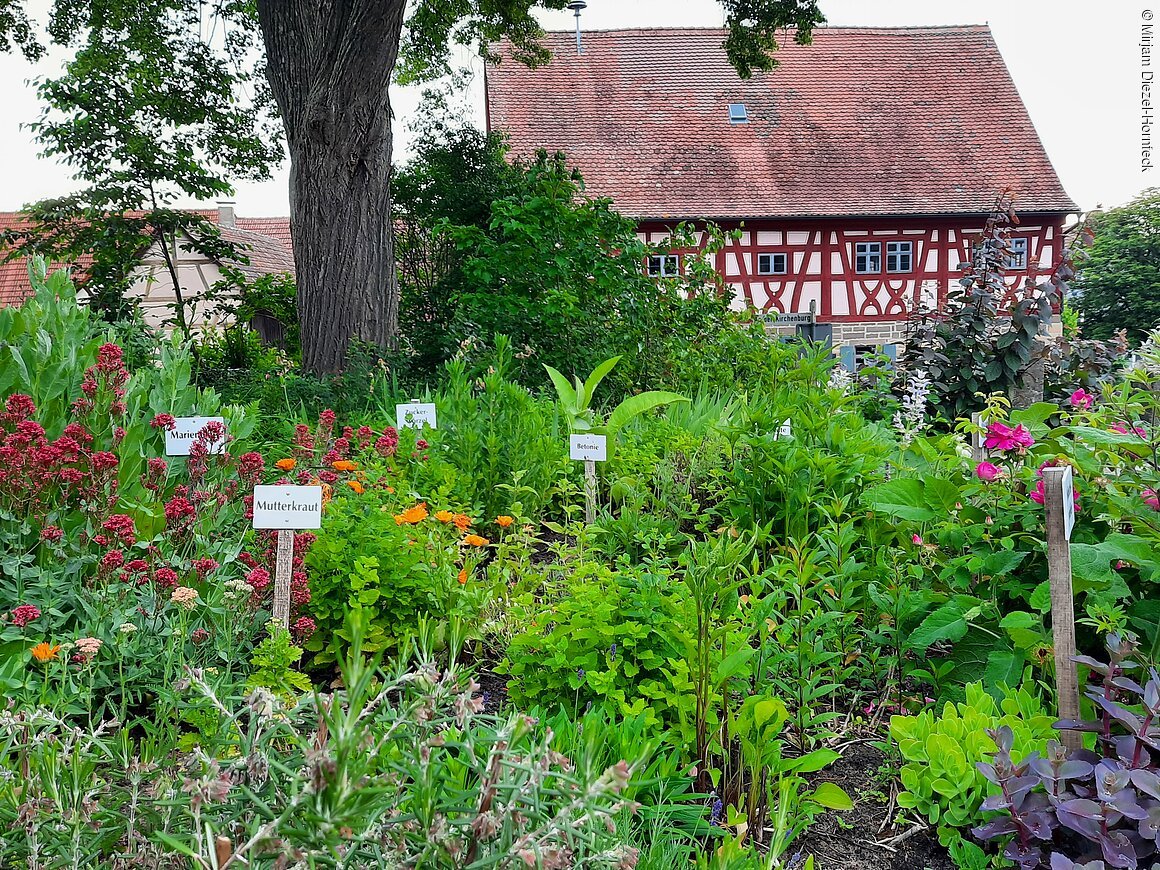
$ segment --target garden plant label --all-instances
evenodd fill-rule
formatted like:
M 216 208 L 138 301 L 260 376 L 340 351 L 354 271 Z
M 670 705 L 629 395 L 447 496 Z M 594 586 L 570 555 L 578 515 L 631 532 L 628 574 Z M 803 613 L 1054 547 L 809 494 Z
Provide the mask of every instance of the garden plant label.
M 570 458 L 574 460 L 603 461 L 607 460 L 607 437 L 603 435 L 587 434 L 572 434 L 570 438 Z
M 311 530 L 321 528 L 322 486 L 272 485 L 257 485 L 254 489 L 253 529 L 274 529 Z
M 225 427 L 225 421 L 223 417 L 217 416 L 191 416 L 175 418 L 175 425 L 172 430 L 167 430 L 165 435 L 166 441 L 166 456 L 188 456 L 190 452 L 190 447 L 200 431 L 208 424 L 215 422 Z M 225 438 L 210 444 L 209 449 L 210 454 L 220 454 L 224 451 L 225 443 Z
M 413 402 L 396 405 L 397 429 L 412 428 L 420 429 L 424 426 L 428 426 L 432 429 L 437 429 L 436 407 L 434 403 L 425 403 Z

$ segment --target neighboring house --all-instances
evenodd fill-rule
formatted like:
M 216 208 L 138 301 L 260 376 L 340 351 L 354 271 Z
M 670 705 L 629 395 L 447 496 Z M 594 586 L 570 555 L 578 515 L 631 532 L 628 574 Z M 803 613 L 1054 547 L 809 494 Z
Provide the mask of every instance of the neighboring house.
M 288 218 L 249 218 L 236 216 L 233 204 L 223 203 L 216 209 L 194 211 L 219 227 L 223 239 L 236 244 L 249 260 L 248 264 L 230 263 L 252 279 L 268 274 L 295 273 Z M 222 264 L 179 244 L 176 260 L 178 276 L 183 296 L 192 301 L 190 323 L 194 329 L 203 329 L 223 325 L 225 319 L 203 296 L 222 276 Z M 139 302 L 145 321 L 156 328 L 172 318 L 175 298 L 172 279 L 161 251 L 155 243 L 143 253 L 136 279 L 129 294 Z M 0 305 L 17 305 L 31 293 L 26 260 L 21 259 L 0 264 Z M 19 228 L 25 223 L 20 213 L 0 213 L 0 231 Z M 83 299 L 83 273 L 90 260 L 81 256 L 71 267 L 80 274 L 81 295 Z
M 777 70 L 741 80 L 726 58 L 723 29 L 641 29 L 585 32 L 580 55 L 572 32 L 547 34 L 551 63 L 533 70 L 513 61 L 507 45 L 499 45 L 502 61 L 487 68 L 487 127 L 508 134 L 514 156 L 529 156 L 539 149 L 562 151 L 582 172 L 589 195 L 611 198 L 617 210 L 638 220 L 642 239 L 664 243 L 668 228 L 686 219 L 743 231 L 715 259 L 715 267 L 734 291 L 736 305 L 766 312 L 815 313 L 837 344 L 895 351 L 909 311 L 920 302 L 939 305 L 1001 191 L 1012 189 L 1021 223 L 1012 234 L 1017 249 L 1007 281 L 1015 288 L 1028 276 L 1049 274 L 1060 255 L 1064 219 L 1079 210 L 1060 184 L 987 26 L 817 29 L 809 47 L 781 39 Z M 648 262 L 648 271 L 661 276 L 683 270 L 692 251 L 676 251 Z

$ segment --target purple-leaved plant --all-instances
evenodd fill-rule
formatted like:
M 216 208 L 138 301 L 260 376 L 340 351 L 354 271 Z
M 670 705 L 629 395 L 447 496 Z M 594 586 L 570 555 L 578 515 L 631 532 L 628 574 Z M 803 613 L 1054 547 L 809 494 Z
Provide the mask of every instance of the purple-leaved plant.
M 1141 667 L 1131 659 L 1139 647 L 1131 635 L 1112 635 L 1107 638 L 1108 663 L 1082 656 L 1074 659 L 1090 668 L 1094 680 L 1087 693 L 1099 712 L 1098 720 L 1062 720 L 1054 724 L 1057 729 L 1096 733 L 1097 752 L 1081 749 L 1069 754 L 1058 741 L 1049 741 L 1045 756 L 1034 753 L 1017 764 L 1011 759 L 1012 733 L 1005 727 L 989 732 L 997 747 L 993 763 L 979 763 L 979 771 L 1001 791 L 987 798 L 979 809 L 1004 813 L 972 831 L 982 841 L 1008 838 L 1002 854 L 1024 870 L 1047 866 L 1054 870 L 1106 870 L 1113 867 L 1134 870 L 1156 853 L 1160 835 L 1160 769 L 1156 763 L 1160 749 L 1160 677 L 1153 668 L 1144 687 L 1127 674 Z

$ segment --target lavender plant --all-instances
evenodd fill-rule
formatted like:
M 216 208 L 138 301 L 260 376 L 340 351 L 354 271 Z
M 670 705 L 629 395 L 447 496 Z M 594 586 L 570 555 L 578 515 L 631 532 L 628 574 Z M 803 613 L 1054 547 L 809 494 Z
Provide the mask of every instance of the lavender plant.
M 1102 870 L 1106 867 L 1135 870 L 1156 854 L 1160 831 L 1160 727 L 1155 721 L 1160 712 L 1160 676 L 1153 667 L 1144 687 L 1128 674 L 1141 668 L 1132 658 L 1139 649 L 1134 636 L 1112 634 L 1105 643 L 1110 657 L 1106 664 L 1082 655 L 1075 660 L 1090 667 L 1094 682 L 1087 692 L 1099 716 L 1094 720 L 1060 720 L 1057 729 L 1096 734 L 1096 751 L 1081 749 L 1068 753 L 1058 741 L 1049 741 L 1044 755 L 1033 753 L 1016 764 L 1011 757 L 1013 734 L 1006 726 L 990 732 L 997 747 L 992 763 L 979 763 L 978 768 L 999 791 L 982 802 L 981 810 L 1004 813 L 973 830 L 980 840 L 1007 839 L 1002 854 L 1023 870 L 1047 866 L 1054 870 Z

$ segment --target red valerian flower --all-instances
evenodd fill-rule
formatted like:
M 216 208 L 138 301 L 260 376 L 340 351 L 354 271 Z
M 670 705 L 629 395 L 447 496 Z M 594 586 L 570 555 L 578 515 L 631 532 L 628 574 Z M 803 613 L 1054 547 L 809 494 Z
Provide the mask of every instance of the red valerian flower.
M 199 627 L 191 635 L 191 639 L 194 644 L 200 644 L 209 638 L 209 633 L 205 628 Z
M 165 413 L 159 413 L 150 421 L 150 426 L 155 429 L 162 429 L 168 431 L 173 431 L 176 427 L 176 420 L 171 414 Z
M 168 528 L 173 531 L 181 531 L 187 528 L 196 517 L 196 508 L 185 496 L 176 496 L 165 504 L 164 511 Z
M 177 573 L 172 567 L 161 567 L 154 572 L 153 579 L 155 585 L 161 589 L 171 589 L 177 587 L 179 578 Z
M 114 535 L 127 546 L 132 546 L 136 541 L 134 521 L 129 515 L 115 514 L 107 518 L 102 525 L 103 530 Z
M 119 462 L 118 458 L 115 454 L 105 451 L 93 452 L 91 459 L 91 463 L 94 470 L 98 472 L 109 470 L 116 468 Z
M 192 566 L 198 575 L 199 579 L 203 580 L 211 573 L 220 566 L 214 559 L 206 557 L 193 560 Z
M 310 637 L 316 630 L 316 624 L 314 620 L 307 616 L 301 616 L 291 625 L 291 630 L 297 640 L 304 640 Z
M 375 444 L 375 448 L 378 453 L 384 456 L 390 456 L 395 454 L 398 444 L 398 435 L 397 430 L 393 427 L 387 427 L 384 431 L 383 435 L 378 438 Z
M 22 605 L 15 608 L 11 613 L 11 620 L 13 624 L 18 627 L 24 627 L 41 616 L 41 611 L 35 605 Z
M 29 418 L 35 413 L 36 409 L 33 401 L 28 395 L 16 393 L 8 397 L 5 403 L 6 416 L 10 422 L 18 422 Z
M 64 533 L 62 529 L 54 525 L 50 525 L 44 527 L 41 531 L 40 536 L 41 540 L 47 542 L 57 542 L 63 537 Z
M 250 571 L 245 578 L 246 582 L 256 591 L 261 591 L 270 585 L 271 578 L 268 570 L 258 567 Z

